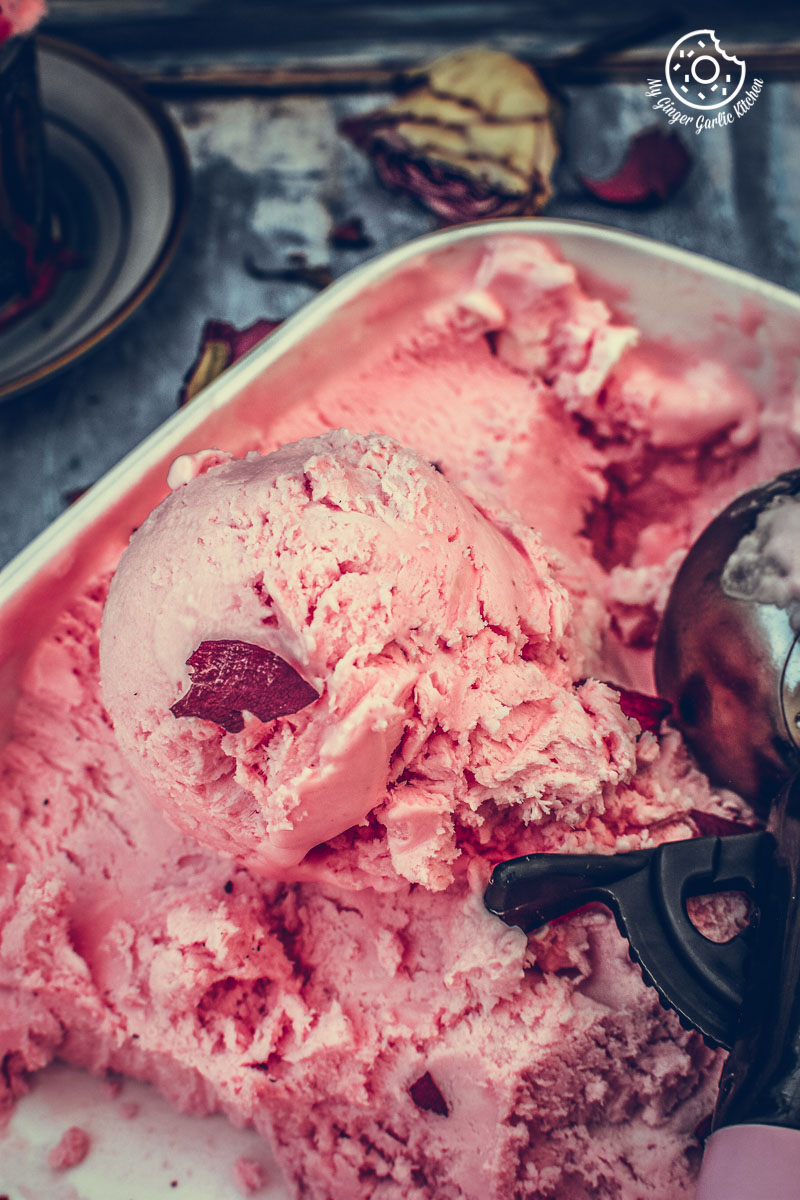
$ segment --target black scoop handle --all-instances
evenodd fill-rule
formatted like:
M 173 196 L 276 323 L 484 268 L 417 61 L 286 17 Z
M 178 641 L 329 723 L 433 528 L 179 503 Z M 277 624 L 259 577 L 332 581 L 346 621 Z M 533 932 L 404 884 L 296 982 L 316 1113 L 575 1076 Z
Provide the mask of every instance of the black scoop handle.
M 741 1014 L 733 1047 L 722 1076 L 713 1127 L 738 1124 L 768 1124 L 800 1129 L 800 776 L 795 776 L 773 803 L 769 826 L 774 840 L 774 858 L 771 871 L 763 877 L 757 899 L 759 920 L 748 965 Z M 800 1197 L 800 1178 L 796 1190 Z
M 675 1010 L 685 1027 L 698 1029 L 709 1043 L 729 1048 L 734 1044 L 745 988 L 745 970 L 754 934 L 754 923 L 725 944 L 708 941 L 689 920 L 686 905 L 688 897 L 726 890 L 742 890 L 757 906 L 772 869 L 774 842 L 770 833 L 758 832 L 722 838 L 704 838 L 665 844 L 654 849 L 616 855 L 531 854 L 496 866 L 484 896 L 487 909 L 506 922 L 529 931 L 594 901 L 610 907 L 621 933 L 628 939 L 631 958 L 639 964 L 645 982 L 656 989 L 663 1004 Z

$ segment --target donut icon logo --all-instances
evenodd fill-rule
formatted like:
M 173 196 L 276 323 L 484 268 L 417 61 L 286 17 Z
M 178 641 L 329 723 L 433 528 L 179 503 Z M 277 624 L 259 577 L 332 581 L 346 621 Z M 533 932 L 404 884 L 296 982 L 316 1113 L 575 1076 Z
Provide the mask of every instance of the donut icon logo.
M 731 103 L 741 90 L 745 80 L 746 67 L 744 61 L 726 53 L 722 48 L 713 30 L 703 29 L 687 33 L 672 46 L 666 61 L 666 79 L 672 94 L 684 105 L 697 110 L 719 109 Z

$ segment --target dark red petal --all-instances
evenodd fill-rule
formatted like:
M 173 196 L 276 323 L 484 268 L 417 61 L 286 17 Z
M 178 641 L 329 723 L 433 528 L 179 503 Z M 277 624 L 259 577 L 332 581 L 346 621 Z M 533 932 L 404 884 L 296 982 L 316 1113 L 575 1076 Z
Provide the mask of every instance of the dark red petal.
M 381 181 L 390 188 L 410 193 L 437 215 L 452 223 L 514 214 L 522 210 L 527 197 L 521 194 L 513 197 L 497 192 L 485 182 L 462 175 L 450 170 L 442 164 L 408 156 L 395 149 L 381 147 L 373 150 L 372 155 L 374 164 Z
M 198 353 L 184 378 L 177 405 L 182 407 L 231 365 L 280 325 L 282 321 L 260 318 L 244 329 L 239 329 L 224 321 L 208 320 L 203 327 Z
M 409 1092 L 413 1101 L 418 1108 L 436 1113 L 445 1117 L 449 1116 L 449 1108 L 443 1096 L 430 1073 L 426 1071 L 423 1075 L 416 1080 L 409 1088 Z
M 656 200 L 667 200 L 684 180 L 692 163 L 691 157 L 677 133 L 655 128 L 637 135 L 629 144 L 623 163 L 617 172 L 609 178 L 600 180 L 582 177 L 583 185 L 598 198 L 612 204 L 634 205 Z
M 192 684 L 189 691 L 170 708 L 176 717 L 197 717 L 215 722 L 230 732 L 240 732 L 244 724 L 242 713 L 246 710 L 264 722 L 299 711 L 318 698 L 318 694 L 284 659 L 261 647 L 243 641 L 203 641 L 186 662 L 192 673 Z
M 368 249 L 373 243 L 365 232 L 362 219 L 358 216 L 354 216 L 338 224 L 330 233 L 329 240 L 334 247 L 341 249 Z
M 756 826 L 747 824 L 743 822 L 729 819 L 694 809 L 690 809 L 688 814 L 696 826 L 701 836 L 706 837 L 723 837 L 753 832 Z
M 489 217 L 514 215 L 525 210 L 530 197 L 522 192 L 513 196 L 498 192 L 483 180 L 469 176 L 412 152 L 408 143 L 396 130 L 392 119 L 380 113 L 372 116 L 349 118 L 342 122 L 340 128 L 358 147 L 370 155 L 379 178 L 389 188 L 409 193 L 442 218 L 455 223 Z
M 631 690 L 619 689 L 620 707 L 625 716 L 635 718 L 643 730 L 657 732 L 663 719 L 671 712 L 671 704 L 657 697 L 653 697 Z
M 373 114 L 358 116 L 351 116 L 343 119 L 339 125 L 340 131 L 354 143 L 360 149 L 369 152 L 373 137 L 380 124 L 379 117 Z

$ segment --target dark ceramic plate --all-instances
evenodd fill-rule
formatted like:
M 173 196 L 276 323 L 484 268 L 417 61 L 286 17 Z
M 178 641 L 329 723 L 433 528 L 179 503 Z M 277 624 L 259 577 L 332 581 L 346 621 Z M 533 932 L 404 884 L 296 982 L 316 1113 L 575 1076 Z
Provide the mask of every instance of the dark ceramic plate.
M 40 382 L 79 359 L 121 324 L 151 291 L 162 274 L 176 246 L 184 221 L 189 196 L 189 166 L 182 140 L 164 109 L 144 92 L 132 76 L 80 48 L 48 38 L 38 38 L 40 86 L 50 160 L 50 190 L 68 247 L 77 254 L 80 265 L 65 270 L 47 301 L 0 333 L 0 399 L 8 398 Z

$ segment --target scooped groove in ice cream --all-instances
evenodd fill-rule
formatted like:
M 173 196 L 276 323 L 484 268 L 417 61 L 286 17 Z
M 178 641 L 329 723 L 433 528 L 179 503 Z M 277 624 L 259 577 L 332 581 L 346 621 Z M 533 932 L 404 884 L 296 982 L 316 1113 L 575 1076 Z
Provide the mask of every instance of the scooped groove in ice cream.
M 625 723 L 611 689 L 572 687 L 576 663 L 565 632 L 574 606 L 558 578 L 558 565 L 537 534 L 496 510 L 491 516 L 422 457 L 386 437 L 336 431 L 283 447 L 270 455 L 231 460 L 212 452 L 178 460 L 171 477 L 176 489 L 136 532 L 118 567 L 106 606 L 100 643 L 103 695 L 120 744 L 152 797 L 179 828 L 266 876 L 290 874 L 312 848 L 343 833 L 376 812 L 398 874 L 436 888 L 451 883 L 457 825 L 488 826 L 479 809 L 490 797 L 499 808 L 516 806 L 523 821 L 569 806 L 573 819 L 602 804 L 602 785 L 633 769 L 633 762 L 614 762 L 596 735 L 596 707 L 605 708 L 608 727 Z M 187 666 L 198 647 L 218 644 L 278 656 L 306 690 L 295 711 L 262 721 L 248 709 L 236 723 L 179 714 L 192 681 Z M 562 764 L 556 781 L 552 761 Z

